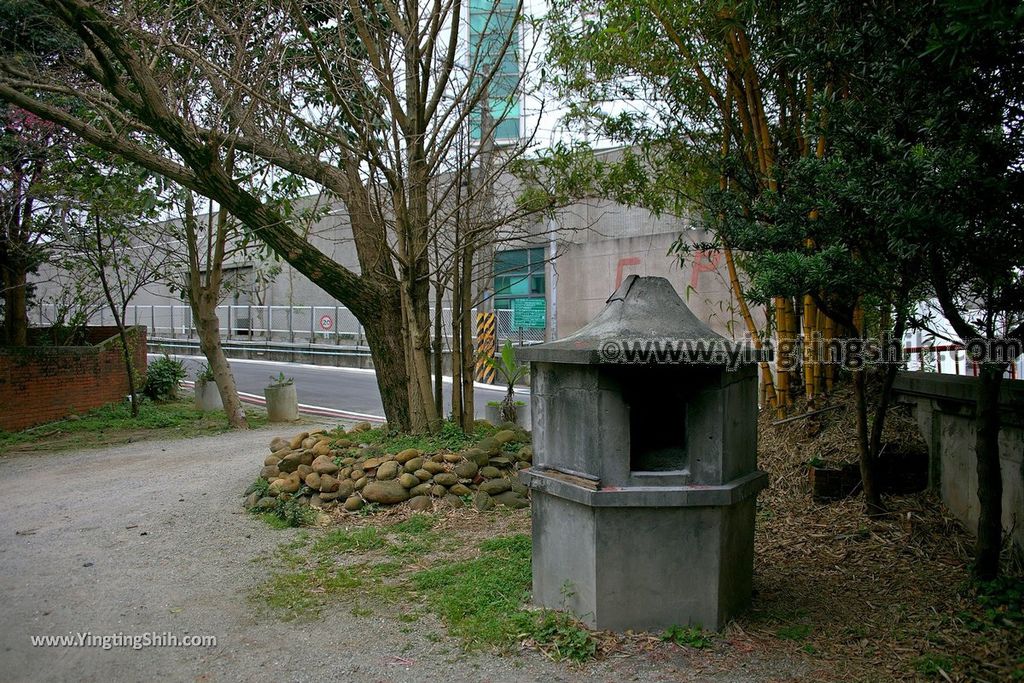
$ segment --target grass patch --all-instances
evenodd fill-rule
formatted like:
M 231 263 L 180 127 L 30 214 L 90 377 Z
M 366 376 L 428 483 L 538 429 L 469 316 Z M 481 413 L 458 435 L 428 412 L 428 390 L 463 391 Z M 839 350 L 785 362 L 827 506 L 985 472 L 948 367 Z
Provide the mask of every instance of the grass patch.
M 672 625 L 660 635 L 662 641 L 675 643 L 677 645 L 690 647 L 698 649 L 703 649 L 709 647 L 713 643 L 710 635 L 705 633 L 700 626 L 681 627 L 677 625 Z
M 363 551 L 379 549 L 385 547 L 387 542 L 379 528 L 367 526 L 354 529 L 337 529 L 328 533 L 314 543 L 312 551 L 317 555 L 340 554 L 355 551 Z
M 412 534 L 430 531 L 437 524 L 437 519 L 431 515 L 421 514 L 416 514 L 408 519 L 394 524 L 389 527 L 390 530 L 401 533 L 408 533 Z
M 260 512 L 255 515 L 273 529 L 286 529 L 291 527 L 289 522 L 274 512 Z
M 954 662 L 949 656 L 931 653 L 916 658 L 914 661 L 914 668 L 919 673 L 928 676 L 940 676 L 940 670 L 947 673 L 953 670 Z
M 443 451 L 457 451 L 474 445 L 481 439 L 494 433 L 497 429 L 481 422 L 476 423 L 473 431 L 465 434 L 460 427 L 451 421 L 445 421 L 437 434 L 429 435 L 413 435 L 390 432 L 380 427 L 357 433 L 346 433 L 343 438 L 356 443 L 377 444 L 384 452 L 395 453 L 411 448 L 415 448 L 428 453 Z
M 805 640 L 812 633 L 812 627 L 805 624 L 796 624 L 779 628 L 776 632 L 777 637 L 784 640 L 801 641 Z
M 439 614 L 453 635 L 461 639 L 468 649 L 488 647 L 507 649 L 530 627 L 531 615 L 520 609 L 527 598 L 531 582 L 531 541 L 527 535 L 516 535 L 486 540 L 481 546 L 481 557 L 417 572 L 411 577 L 414 586 L 425 598 L 431 609 Z
M 66 419 L 37 426 L 17 432 L 0 431 L 0 450 L 31 451 L 43 450 L 52 451 L 96 447 L 156 438 L 187 438 L 217 434 L 229 431 L 230 427 L 223 412 L 204 412 L 197 409 L 191 398 L 169 401 L 144 401 L 140 404 L 138 417 L 132 418 L 128 403 L 116 403 L 87 412 L 76 419 Z M 267 423 L 265 411 L 251 409 L 246 411 L 250 427 L 261 427 Z

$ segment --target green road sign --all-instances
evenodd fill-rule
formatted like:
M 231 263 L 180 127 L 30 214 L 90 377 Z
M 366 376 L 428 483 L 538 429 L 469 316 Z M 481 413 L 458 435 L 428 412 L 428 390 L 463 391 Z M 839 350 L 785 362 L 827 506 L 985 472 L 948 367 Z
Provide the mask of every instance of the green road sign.
M 546 328 L 546 297 L 512 298 L 512 329 L 527 328 L 541 329 Z

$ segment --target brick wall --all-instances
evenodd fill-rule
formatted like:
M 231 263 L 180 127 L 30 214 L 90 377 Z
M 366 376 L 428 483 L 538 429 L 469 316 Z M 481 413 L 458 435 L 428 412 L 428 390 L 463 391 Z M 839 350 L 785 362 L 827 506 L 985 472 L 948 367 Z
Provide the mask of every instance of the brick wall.
M 84 336 L 87 346 L 59 346 L 0 347 L 0 429 L 11 431 L 22 429 L 123 400 L 129 390 L 121 349 L 116 327 L 87 327 Z M 133 349 L 136 372 L 141 380 L 146 370 L 146 329 L 140 326 L 128 328 L 129 344 Z

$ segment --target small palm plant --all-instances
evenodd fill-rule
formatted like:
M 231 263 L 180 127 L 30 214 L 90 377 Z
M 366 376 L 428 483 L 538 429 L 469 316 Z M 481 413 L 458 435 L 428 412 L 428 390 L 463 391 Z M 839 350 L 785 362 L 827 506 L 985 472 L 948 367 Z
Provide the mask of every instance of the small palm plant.
M 530 374 L 528 365 L 521 364 L 516 361 L 514 349 L 510 341 L 506 341 L 498 356 L 484 358 L 485 362 L 489 367 L 493 368 L 507 385 L 507 393 L 501 404 L 500 413 L 501 421 L 516 422 L 517 410 L 514 395 L 515 384 Z

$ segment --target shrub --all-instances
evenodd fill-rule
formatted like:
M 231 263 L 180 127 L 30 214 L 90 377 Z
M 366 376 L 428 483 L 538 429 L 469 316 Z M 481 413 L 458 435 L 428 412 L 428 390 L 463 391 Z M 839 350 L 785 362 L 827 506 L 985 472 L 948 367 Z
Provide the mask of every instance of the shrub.
M 148 366 L 143 393 L 151 399 L 162 400 L 175 398 L 181 383 L 187 374 L 182 362 L 171 359 L 165 354 L 162 358 L 155 360 Z

